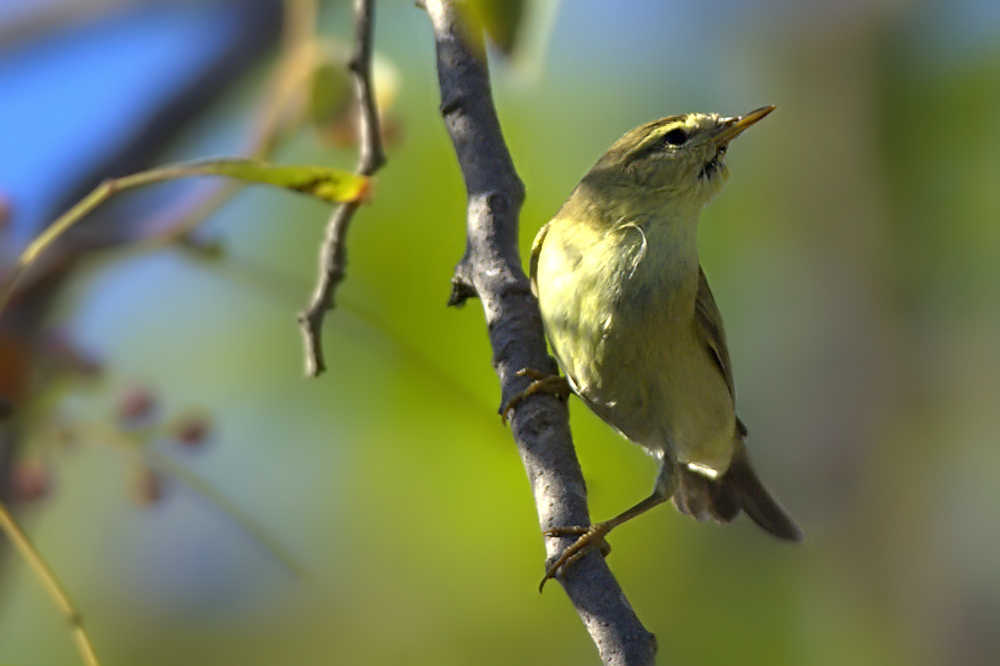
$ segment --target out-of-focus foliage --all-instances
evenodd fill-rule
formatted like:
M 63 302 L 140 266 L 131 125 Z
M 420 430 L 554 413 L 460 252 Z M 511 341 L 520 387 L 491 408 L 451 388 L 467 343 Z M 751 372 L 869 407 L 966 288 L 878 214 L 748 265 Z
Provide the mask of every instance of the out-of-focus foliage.
M 779 109 L 730 151 L 731 184 L 702 218 L 701 257 L 726 321 L 740 410 L 756 465 L 808 535 L 801 548 L 778 545 L 743 521 L 725 528 L 691 522 L 668 506 L 615 532 L 610 561 L 644 623 L 658 635 L 662 664 L 990 665 L 1000 661 L 1000 491 L 1000 451 L 995 418 L 1000 389 L 1000 16 L 984 2 L 763 3 L 563 2 L 537 83 L 500 62 L 492 69 L 501 122 L 528 195 L 522 219 L 522 251 L 594 160 L 625 130 L 657 116 L 696 110 L 736 114 L 772 102 Z M 376 45 L 401 71 L 395 113 L 404 130 L 349 236 L 349 273 L 325 332 L 330 372 L 317 382 L 301 380 L 300 342 L 293 315 L 306 301 L 326 207 L 263 190 L 246 192 L 210 222 L 207 231 L 225 242 L 225 260 L 208 264 L 172 251 L 108 260 L 68 291 L 56 318 L 105 359 L 106 377 L 94 387 L 63 393 L 51 413 L 57 422 L 113 421 L 116 388 L 137 380 L 156 386 L 165 410 L 199 404 L 212 417 L 213 443 L 195 457 L 164 447 L 266 527 L 309 568 L 310 578 L 294 580 L 221 509 L 179 486 L 145 509 L 128 502 L 129 465 L 97 442 L 81 442 L 46 461 L 56 479 L 47 501 L 21 515 L 80 606 L 106 663 L 594 664 L 596 653 L 558 587 L 535 592 L 545 554 L 519 459 L 496 413 L 499 397 L 480 310 L 445 308 L 452 268 L 464 248 L 465 193 L 439 115 L 430 23 L 409 3 L 381 2 Z M 20 563 L 7 559 L 0 599 L 0 663 L 44 665 L 75 663 L 65 626 Z M 596 518 L 606 518 L 649 493 L 656 467 L 571 399 L 573 427 Z M 177 158 L 218 152 L 219 134 L 244 118 L 260 80 L 227 101 L 175 150 Z M 330 151 L 306 132 L 278 155 L 282 162 L 353 165 L 353 150 Z M 328 4 L 323 31 L 349 40 L 349 3 Z M 29 447 L 58 434 L 41 428 L 30 433 Z
M 509 55 L 515 48 L 525 9 L 525 0 L 473 0 L 466 5 L 470 10 L 471 18 L 475 25 L 486 31 L 501 51 Z
M 307 85 L 306 116 L 316 132 L 317 138 L 329 147 L 342 149 L 357 146 L 358 118 L 353 85 L 348 68 L 349 54 L 347 44 L 340 41 L 318 40 L 315 45 L 316 59 Z M 400 138 L 400 122 L 392 109 L 400 88 L 399 71 L 393 62 L 378 53 L 373 53 L 371 66 L 375 105 L 379 109 L 383 143 L 392 147 Z
M 0 286 L 0 313 L 4 310 L 21 272 L 72 226 L 77 224 L 90 212 L 117 192 L 134 187 L 159 183 L 168 180 L 200 176 L 222 176 L 257 184 L 265 184 L 316 197 L 329 203 L 356 202 L 364 196 L 369 187 L 369 178 L 339 169 L 313 165 L 278 165 L 259 160 L 239 158 L 227 158 L 163 167 L 129 175 L 101 185 L 77 205 L 50 225 L 23 252 L 13 270 Z

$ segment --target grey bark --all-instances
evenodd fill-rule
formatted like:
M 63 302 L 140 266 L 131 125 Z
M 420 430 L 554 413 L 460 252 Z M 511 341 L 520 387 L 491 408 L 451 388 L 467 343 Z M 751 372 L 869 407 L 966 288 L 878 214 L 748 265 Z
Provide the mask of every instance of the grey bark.
M 325 370 L 321 333 L 326 314 L 335 306 L 335 291 L 346 275 L 347 258 L 346 237 L 351 222 L 361 203 L 356 201 L 341 204 L 334 212 L 328 224 L 320 252 L 320 264 L 317 282 L 309 303 L 298 317 L 304 343 L 307 375 L 314 378 Z M 352 76 L 358 112 L 359 147 L 358 174 L 371 177 L 385 162 L 378 111 L 374 96 L 371 72 L 374 22 L 374 0 L 354 0 L 355 35 L 354 50 L 348 66 Z

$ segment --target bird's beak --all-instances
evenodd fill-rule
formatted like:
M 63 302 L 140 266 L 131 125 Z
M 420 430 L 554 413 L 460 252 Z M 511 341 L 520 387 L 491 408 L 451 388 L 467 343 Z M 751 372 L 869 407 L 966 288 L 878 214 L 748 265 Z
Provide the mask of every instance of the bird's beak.
M 725 145 L 752 125 L 756 123 L 773 111 L 777 107 L 770 105 L 755 110 L 740 116 L 724 119 L 721 128 L 715 136 L 715 141 L 721 146 Z

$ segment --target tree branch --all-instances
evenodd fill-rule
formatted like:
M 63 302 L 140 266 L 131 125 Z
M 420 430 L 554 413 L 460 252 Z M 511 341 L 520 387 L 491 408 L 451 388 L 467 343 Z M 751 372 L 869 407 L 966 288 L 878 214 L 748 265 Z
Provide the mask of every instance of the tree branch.
M 529 380 L 515 376 L 523 367 L 555 373 L 555 364 L 547 354 L 541 318 L 518 253 L 518 218 L 524 194 L 523 185 L 517 176 L 494 109 L 481 31 L 467 28 L 459 3 L 446 0 L 425 0 L 435 33 L 443 119 L 453 142 L 468 194 L 468 240 L 465 254 L 456 268 L 450 305 L 461 305 L 469 296 L 478 296 L 483 304 L 494 357 L 492 362 L 501 382 L 501 405 L 525 388 Z M 566 405 L 553 396 L 541 394 L 521 403 L 513 413 L 512 432 L 532 487 L 542 530 L 559 526 L 590 525 L 584 479 L 572 445 Z M 606 665 L 652 664 L 656 649 L 655 637 L 642 626 L 600 554 L 594 550 L 557 577 L 584 622 Z M 545 540 L 550 563 L 576 538 L 549 538 Z
M 315 378 L 325 370 L 321 338 L 322 326 L 327 312 L 334 307 L 334 292 L 346 274 L 346 233 L 360 202 L 344 203 L 335 210 L 328 224 L 320 252 L 320 271 L 313 294 L 307 307 L 299 316 L 299 322 L 305 345 L 307 375 Z M 367 176 L 372 175 L 385 163 L 378 112 L 374 97 L 371 75 L 372 43 L 374 16 L 374 0 L 355 0 L 355 40 L 354 51 L 348 66 L 353 78 L 358 107 L 359 137 L 359 157 L 357 173 Z

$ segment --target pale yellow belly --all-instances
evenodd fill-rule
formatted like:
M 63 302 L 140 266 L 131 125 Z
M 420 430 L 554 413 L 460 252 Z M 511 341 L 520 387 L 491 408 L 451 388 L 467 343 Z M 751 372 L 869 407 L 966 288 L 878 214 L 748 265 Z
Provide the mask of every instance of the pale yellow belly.
M 697 272 L 688 283 L 650 285 L 648 281 L 622 279 L 629 274 L 627 265 L 606 265 L 591 258 L 608 255 L 596 249 L 571 262 L 559 254 L 560 244 L 550 231 L 538 263 L 538 295 L 543 318 L 554 353 L 577 394 L 605 421 L 653 454 L 700 467 L 709 475 L 724 473 L 736 445 L 734 404 L 722 374 L 707 348 L 693 319 Z
M 657 340 L 647 337 L 647 344 L 640 344 L 635 338 L 621 339 L 613 335 L 593 345 L 582 339 L 575 341 L 576 353 L 572 355 L 566 350 L 556 351 L 577 392 L 599 416 L 627 437 L 658 456 L 666 454 L 678 462 L 696 465 L 711 475 L 725 473 L 736 444 L 734 403 L 722 376 L 706 348 L 698 341 L 692 326 L 686 331 L 676 331 Z M 589 346 L 592 353 L 581 353 L 581 349 Z

